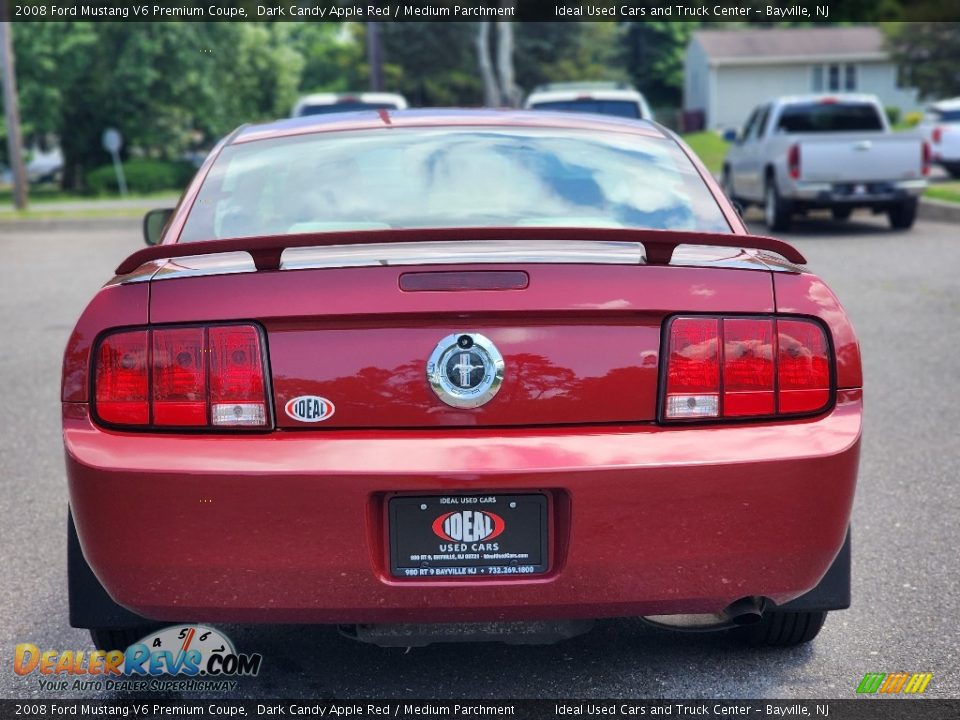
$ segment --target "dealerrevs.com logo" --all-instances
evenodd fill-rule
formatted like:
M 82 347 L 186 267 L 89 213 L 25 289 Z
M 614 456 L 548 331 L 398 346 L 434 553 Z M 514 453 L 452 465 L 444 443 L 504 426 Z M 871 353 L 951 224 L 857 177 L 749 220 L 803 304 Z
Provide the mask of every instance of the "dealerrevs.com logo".
M 123 650 L 73 651 L 43 650 L 30 643 L 17 644 L 14 656 L 14 672 L 20 676 L 38 675 L 40 690 L 119 691 L 167 690 L 174 691 L 234 690 L 237 684 L 235 677 L 258 675 L 262 661 L 262 655 L 238 653 L 229 637 L 214 628 L 198 625 L 169 626 L 147 636 Z

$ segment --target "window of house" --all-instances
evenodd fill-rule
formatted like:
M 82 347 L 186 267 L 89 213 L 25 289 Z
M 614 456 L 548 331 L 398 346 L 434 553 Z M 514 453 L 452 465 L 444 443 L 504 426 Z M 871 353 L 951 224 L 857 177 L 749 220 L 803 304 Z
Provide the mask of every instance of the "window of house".
M 815 65 L 812 69 L 812 86 L 814 92 L 835 92 L 846 91 L 851 92 L 857 90 L 858 82 L 857 65 L 849 64 L 835 64 Z

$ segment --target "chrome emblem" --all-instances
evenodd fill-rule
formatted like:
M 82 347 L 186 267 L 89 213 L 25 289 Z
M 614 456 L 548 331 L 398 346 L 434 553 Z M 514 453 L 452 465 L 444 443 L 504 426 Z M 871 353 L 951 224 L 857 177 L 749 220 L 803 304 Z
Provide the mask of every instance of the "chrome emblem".
M 429 358 L 426 369 L 428 382 L 435 393 L 444 403 L 456 408 L 473 408 L 481 406 L 490 401 L 498 392 L 504 376 L 504 361 L 493 342 L 484 336 L 476 333 L 458 333 L 447 336 L 439 342 Z

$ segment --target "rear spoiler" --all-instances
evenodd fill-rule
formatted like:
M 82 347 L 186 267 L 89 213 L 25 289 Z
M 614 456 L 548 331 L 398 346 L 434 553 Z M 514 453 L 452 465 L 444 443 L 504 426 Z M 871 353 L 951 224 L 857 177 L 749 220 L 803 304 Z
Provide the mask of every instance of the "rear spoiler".
M 282 252 L 288 248 L 445 241 L 529 240 L 549 242 L 579 241 L 633 242 L 643 244 L 647 265 L 666 265 L 670 263 L 674 249 L 681 245 L 695 245 L 766 250 L 777 254 L 795 264 L 807 264 L 804 256 L 788 243 L 764 236 L 643 229 L 519 227 L 478 227 L 474 228 L 440 228 L 373 230 L 276 235 L 156 245 L 142 249 L 130 255 L 116 269 L 117 275 L 124 275 L 153 260 L 231 252 L 245 252 L 250 253 L 258 271 L 280 269 Z

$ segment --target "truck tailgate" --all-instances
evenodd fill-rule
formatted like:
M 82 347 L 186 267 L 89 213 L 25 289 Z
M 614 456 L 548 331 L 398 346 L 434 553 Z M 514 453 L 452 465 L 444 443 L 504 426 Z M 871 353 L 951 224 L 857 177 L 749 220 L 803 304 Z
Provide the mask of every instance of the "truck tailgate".
M 922 178 L 922 139 L 914 135 L 859 135 L 852 137 L 841 134 L 832 134 L 815 138 L 805 138 L 800 141 L 801 173 L 800 181 L 806 182 L 855 183 L 886 182 Z

